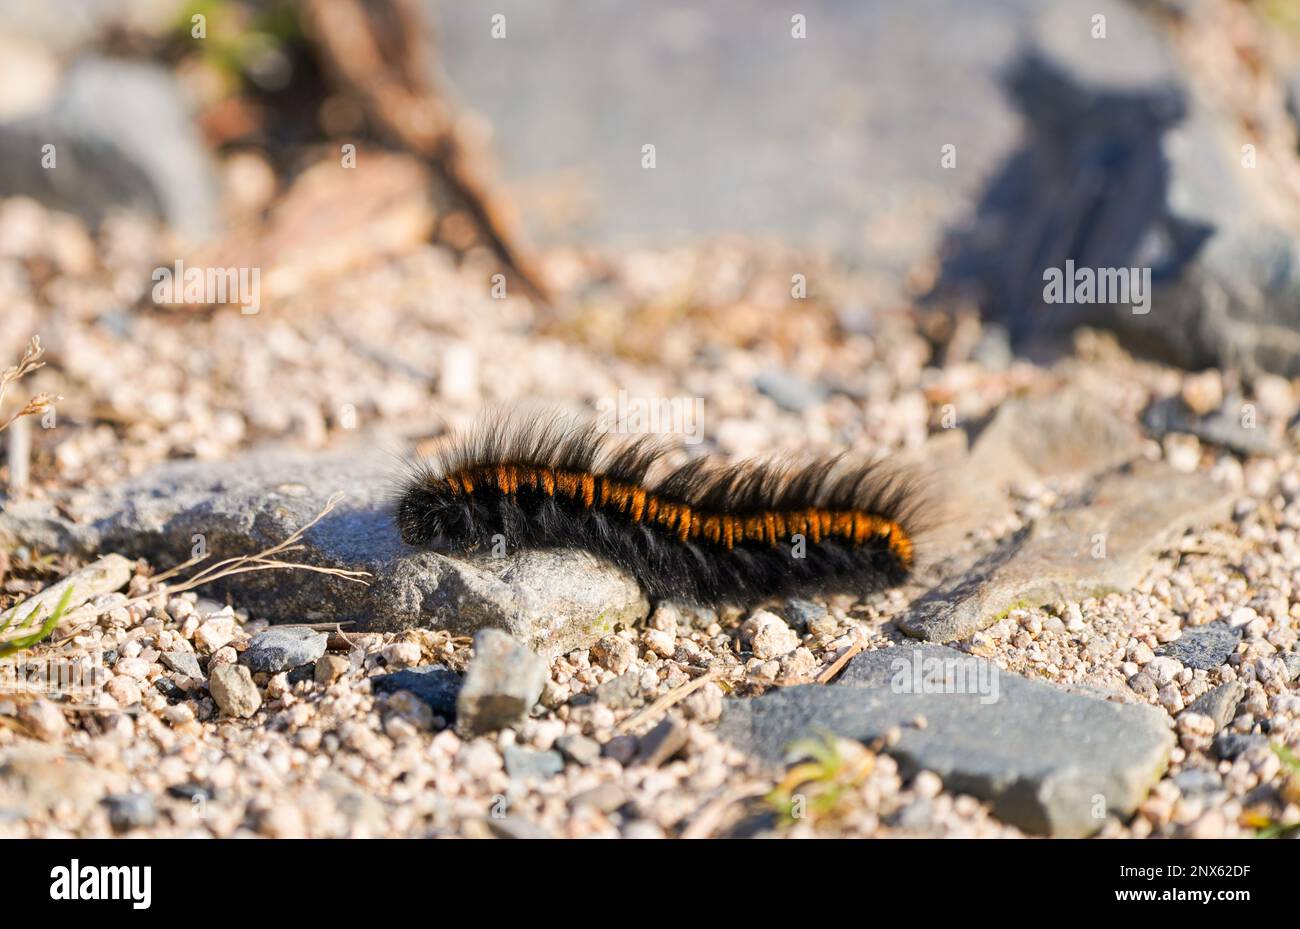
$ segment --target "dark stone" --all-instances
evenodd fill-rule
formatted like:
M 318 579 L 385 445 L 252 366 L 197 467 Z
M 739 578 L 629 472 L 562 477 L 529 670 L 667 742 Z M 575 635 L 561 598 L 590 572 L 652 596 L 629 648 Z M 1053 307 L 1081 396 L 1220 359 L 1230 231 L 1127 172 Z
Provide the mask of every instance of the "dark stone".
M 212 798 L 212 792 L 207 786 L 194 782 L 185 782 L 168 786 L 166 792 L 172 797 L 193 802 L 201 800 L 205 801 Z
M 638 741 L 635 736 L 627 735 L 616 735 L 602 745 L 602 755 L 612 759 L 624 766 L 628 765 L 636 756 L 638 749 Z
M 116 832 L 125 832 L 135 828 L 144 828 L 154 825 L 157 820 L 157 812 L 152 796 L 140 793 L 106 795 L 102 802 L 107 810 L 110 822 Z
M 155 689 L 165 697 L 170 704 L 176 704 L 184 701 L 188 696 L 187 692 L 180 687 L 173 681 L 164 677 L 159 677 L 154 682 Z
M 689 736 L 689 732 L 685 724 L 671 717 L 667 717 L 640 738 L 636 759 L 636 763 L 658 768 L 668 761 L 686 746 Z
M 1211 671 L 1220 668 L 1236 650 L 1240 637 L 1240 630 L 1232 628 L 1227 622 L 1219 621 L 1202 626 L 1184 628 L 1180 638 L 1159 648 L 1157 654 L 1172 657 L 1191 668 Z
M 1214 739 L 1213 748 L 1216 756 L 1223 760 L 1231 761 L 1252 748 L 1261 746 L 1267 747 L 1269 743 L 1268 739 L 1263 735 L 1222 732 Z
M 454 718 L 456 711 L 456 700 L 461 686 L 462 676 L 439 664 L 406 669 L 391 673 L 377 676 L 371 679 L 372 693 L 385 694 L 404 690 L 410 692 L 430 707 L 434 713 L 448 720 Z
M 1223 409 L 1202 417 L 1193 412 L 1179 396 L 1153 401 L 1142 414 L 1143 425 L 1159 438 L 1171 432 L 1192 434 L 1207 443 L 1224 447 L 1244 455 L 1269 455 L 1277 450 L 1277 443 L 1270 431 L 1259 424 L 1252 428 L 1244 425 L 1238 412 L 1241 405 L 1240 399 L 1226 401 Z

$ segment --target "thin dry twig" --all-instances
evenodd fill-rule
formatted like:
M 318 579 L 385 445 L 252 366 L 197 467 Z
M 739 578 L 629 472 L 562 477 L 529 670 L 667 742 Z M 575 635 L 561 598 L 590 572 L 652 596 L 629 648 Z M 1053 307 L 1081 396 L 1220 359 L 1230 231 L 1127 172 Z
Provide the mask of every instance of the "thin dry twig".
M 301 540 L 307 531 L 332 511 L 344 495 L 335 492 L 318 514 L 279 543 L 255 554 L 228 558 L 204 568 L 188 579 L 171 586 L 164 584 L 158 592 L 141 596 L 136 600 L 147 600 L 162 593 L 172 594 L 184 592 L 205 584 L 239 574 L 265 570 L 297 569 L 332 575 L 368 586 L 362 578 L 372 576 L 369 572 L 289 562 L 272 557 L 303 549 Z M 193 558 L 155 576 L 155 582 L 165 582 L 183 571 L 204 561 L 207 556 Z
M 41 360 L 44 350 L 40 344 L 39 336 L 33 335 L 22 357 L 17 364 L 9 367 L 0 372 L 0 404 L 2 404 L 9 387 L 30 373 L 44 366 L 45 362 Z M 43 391 L 29 398 L 25 405 L 7 419 L 0 423 L 0 431 L 4 430 L 21 417 L 43 414 L 51 404 L 61 401 L 63 397 Z
M 739 802 L 763 796 L 772 789 L 769 783 L 758 781 L 750 781 L 736 786 L 725 791 L 719 796 L 708 802 L 680 834 L 681 839 L 702 839 L 709 838 L 720 824 L 727 809 Z
M 615 731 L 621 733 L 629 731 L 633 727 L 656 718 L 668 709 L 707 683 L 717 680 L 725 674 L 724 669 L 714 668 L 694 679 L 683 684 L 660 697 L 649 706 L 625 720 L 617 726 Z
M 834 679 L 851 659 L 863 651 L 865 647 L 863 643 L 858 641 L 846 648 L 841 655 L 816 678 L 816 684 L 827 684 Z
M 306 531 L 331 512 L 344 495 L 340 492 L 332 495 L 317 515 L 279 543 L 255 554 L 224 559 L 202 569 L 192 576 L 173 585 L 165 582 L 205 560 L 208 556 L 194 557 L 154 576 L 152 580 L 159 585 L 154 591 L 128 599 L 122 607 L 145 603 L 158 598 L 185 592 L 210 583 L 243 573 L 268 570 L 303 570 L 336 576 L 349 581 L 369 586 L 365 579 L 372 576 L 370 572 L 327 567 L 286 561 L 271 557 L 302 549 L 300 542 Z M 75 637 L 75 631 L 56 644 L 61 644 Z M 322 624 L 332 629 L 339 623 Z

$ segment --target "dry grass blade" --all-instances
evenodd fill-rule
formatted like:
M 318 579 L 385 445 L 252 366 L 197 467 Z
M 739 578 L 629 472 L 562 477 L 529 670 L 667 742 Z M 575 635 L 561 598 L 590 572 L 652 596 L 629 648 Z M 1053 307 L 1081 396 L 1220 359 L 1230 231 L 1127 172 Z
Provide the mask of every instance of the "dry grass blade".
M 694 819 L 680 834 L 681 839 L 703 839 L 711 837 L 723 820 L 726 813 L 731 806 L 741 802 L 766 795 L 771 789 L 769 784 L 759 781 L 750 781 L 728 789 L 704 806 Z
M 190 591 L 207 584 L 244 573 L 272 570 L 299 570 L 330 575 L 368 587 L 370 572 L 344 569 L 281 560 L 275 556 L 302 549 L 300 542 L 306 531 L 327 515 L 343 497 L 341 492 L 330 497 L 318 514 L 279 543 L 254 554 L 227 558 L 206 567 L 189 577 L 174 583 L 167 583 L 204 561 L 208 556 L 194 557 L 152 577 L 158 589 L 129 599 L 123 606 L 142 604 L 169 596 Z M 59 642 L 69 641 L 75 636 L 74 632 Z M 327 626 L 332 629 L 338 623 L 332 623 Z
M 284 561 L 275 556 L 302 549 L 301 541 L 306 532 L 332 511 L 343 497 L 341 492 L 331 496 L 318 514 L 279 543 L 255 554 L 228 558 L 204 568 L 188 579 L 165 587 L 167 594 L 181 593 L 211 582 L 240 574 L 258 571 L 295 569 L 332 575 L 357 583 L 369 585 L 363 578 L 371 576 L 369 572 L 351 570 Z M 200 557 L 191 559 L 155 576 L 154 581 L 165 582 L 206 559 Z M 151 594 L 136 599 L 146 600 L 157 594 Z
M 636 726 L 654 719 L 692 693 L 709 682 L 718 680 L 725 672 L 721 669 L 715 668 L 661 696 L 645 709 L 625 720 L 616 727 L 617 732 L 624 733 Z
M 132 599 L 128 603 L 142 603 L 164 595 L 172 595 L 189 591 L 212 582 L 245 573 L 270 570 L 300 570 L 331 575 L 368 587 L 368 581 L 363 579 L 373 576 L 368 572 L 321 566 L 281 560 L 275 556 L 299 550 L 303 547 L 300 543 L 306 531 L 331 512 L 344 495 L 335 492 L 318 514 L 279 543 L 254 554 L 224 559 L 202 569 L 192 576 L 173 584 L 167 582 L 206 560 L 206 556 L 192 558 L 153 577 L 160 585 L 158 590 Z
M 10 386 L 46 364 L 41 359 L 44 353 L 38 336 L 33 335 L 22 357 L 17 364 L 9 367 L 0 372 L 0 404 L 2 404 Z M 1 432 L 22 416 L 41 415 L 52 404 L 60 401 L 62 397 L 46 392 L 42 392 L 31 397 L 22 408 L 0 424 Z

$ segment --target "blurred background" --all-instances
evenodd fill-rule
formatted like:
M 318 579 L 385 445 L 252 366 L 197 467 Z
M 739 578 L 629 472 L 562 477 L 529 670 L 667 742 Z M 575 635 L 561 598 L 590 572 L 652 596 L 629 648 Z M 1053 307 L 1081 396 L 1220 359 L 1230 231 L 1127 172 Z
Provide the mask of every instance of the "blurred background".
M 1157 394 L 1184 394 L 1207 413 L 1226 397 L 1253 396 L 1280 429 L 1291 428 L 1300 363 L 1300 55 L 1300 6 L 1287 0 L 1100 0 L 1087 6 L 1035 0 L 761 3 L 324 0 L 302 2 L 1 0 L 0 14 L 0 356 L 16 360 L 32 335 L 40 335 L 49 364 L 24 384 L 58 395 L 54 431 L 31 424 L 19 477 L 5 464 L 11 494 L 110 482 L 171 457 L 225 458 L 266 442 L 317 449 L 352 442 L 415 445 L 491 403 L 538 397 L 586 407 L 615 396 L 704 398 L 706 450 L 743 455 L 818 442 L 918 449 L 947 416 L 975 423 L 1013 393 L 1051 388 L 1071 358 L 1070 377 L 1136 411 Z M 1150 269 L 1154 290 L 1148 314 L 1111 304 L 1044 305 L 1043 270 L 1070 260 L 1085 266 Z M 1174 366 L 1141 369 L 1141 389 L 1115 383 L 1104 364 L 1122 354 Z M 1210 370 L 1214 385 L 1186 390 L 1185 373 Z M 230 270 L 231 292 L 213 290 L 210 269 Z M 196 289 L 166 286 L 187 270 L 201 274 Z

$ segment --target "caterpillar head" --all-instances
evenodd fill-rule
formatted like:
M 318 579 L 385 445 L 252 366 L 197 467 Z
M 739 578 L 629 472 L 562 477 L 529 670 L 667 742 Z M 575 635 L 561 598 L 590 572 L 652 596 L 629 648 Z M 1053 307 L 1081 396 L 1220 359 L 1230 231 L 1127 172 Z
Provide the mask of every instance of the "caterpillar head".
M 439 542 L 465 547 L 475 542 L 469 536 L 473 524 L 465 500 L 442 486 L 425 481 L 414 481 L 402 490 L 396 506 L 396 521 L 402 541 L 413 546 L 429 546 Z

